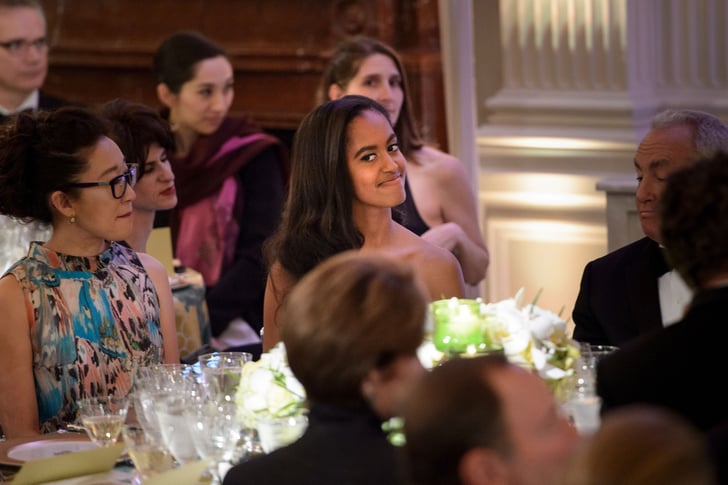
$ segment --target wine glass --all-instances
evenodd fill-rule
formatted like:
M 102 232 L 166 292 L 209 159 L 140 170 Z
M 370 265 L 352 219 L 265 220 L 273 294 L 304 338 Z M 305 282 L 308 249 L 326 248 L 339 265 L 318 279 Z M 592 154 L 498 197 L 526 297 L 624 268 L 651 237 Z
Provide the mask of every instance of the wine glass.
M 136 472 L 135 483 L 140 483 L 152 476 L 171 469 L 172 468 L 174 459 L 162 443 L 156 439 L 156 437 L 146 432 L 144 428 L 138 425 L 123 425 L 121 433 Z
M 252 360 L 252 354 L 247 352 L 214 352 L 201 355 L 198 359 L 202 376 L 202 381 L 210 399 L 217 402 L 222 402 L 233 403 L 240 383 L 243 365 Z
M 200 457 L 209 461 L 209 472 L 212 476 L 215 483 L 221 483 L 224 472 L 242 457 L 243 431 L 242 426 L 237 419 L 237 407 L 232 403 L 217 403 L 210 400 L 202 399 L 187 409 L 186 418 L 191 431 L 193 443 Z
M 81 422 L 89 437 L 93 442 L 100 446 L 109 446 L 113 444 L 117 441 L 122 427 L 126 419 L 128 407 L 128 399 L 124 397 L 105 396 L 107 397 L 99 397 L 85 398 L 78 401 L 78 411 Z

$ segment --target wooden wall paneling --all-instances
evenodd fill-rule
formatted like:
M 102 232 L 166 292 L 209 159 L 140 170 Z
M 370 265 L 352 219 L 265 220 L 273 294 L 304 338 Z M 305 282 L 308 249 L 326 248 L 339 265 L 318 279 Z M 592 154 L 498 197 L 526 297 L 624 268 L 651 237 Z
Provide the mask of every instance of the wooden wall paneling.
M 46 12 L 51 43 L 50 66 L 45 91 L 87 104 L 103 102 L 116 97 L 125 97 L 158 106 L 151 67 L 153 53 L 164 38 L 178 30 L 198 30 L 222 45 L 229 53 L 234 67 L 236 96 L 232 108 L 233 112 L 249 112 L 267 129 L 284 133 L 294 131 L 303 116 L 314 107 L 314 96 L 321 73 L 337 42 L 350 35 L 363 34 L 377 37 L 390 44 L 401 53 L 412 88 L 414 107 L 427 139 L 446 148 L 445 119 L 437 17 L 437 0 L 412 1 L 404 0 L 41 0 Z

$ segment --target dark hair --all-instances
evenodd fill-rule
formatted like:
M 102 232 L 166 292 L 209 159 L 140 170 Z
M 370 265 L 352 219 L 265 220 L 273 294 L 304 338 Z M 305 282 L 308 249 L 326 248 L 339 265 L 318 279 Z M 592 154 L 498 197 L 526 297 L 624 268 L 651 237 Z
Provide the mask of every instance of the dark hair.
M 145 173 L 145 166 L 149 149 L 152 144 L 157 143 L 168 152 L 174 152 L 174 138 L 168 122 L 162 118 L 158 112 L 146 105 L 118 98 L 101 105 L 99 112 L 109 123 L 111 131 L 110 136 L 117 144 L 123 153 L 128 164 L 138 164 L 138 178 L 141 179 Z
M 663 243 L 667 250 L 669 259 L 688 285 L 694 288 L 701 289 L 709 278 L 722 273 L 728 273 L 728 182 L 728 154 L 720 152 L 717 156 L 699 161 L 689 167 L 675 172 L 668 177 L 666 186 L 660 201 L 660 218 Z
M 305 116 L 294 137 L 291 158 L 292 170 L 288 197 L 279 229 L 266 246 L 266 253 L 269 263 L 277 261 L 296 279 L 300 278 L 320 262 L 337 253 L 350 249 L 359 249 L 363 244 L 363 237 L 354 224 L 352 208 L 355 193 L 347 162 L 346 149 L 349 138 L 349 124 L 365 110 L 377 111 L 389 119 L 386 111 L 378 102 L 363 96 L 346 96 L 338 100 L 330 101 L 319 106 Z
M 364 36 L 357 36 L 346 40 L 339 44 L 324 71 L 317 91 L 317 102 L 321 103 L 330 100 L 328 93 L 329 87 L 333 84 L 338 85 L 342 90 L 346 90 L 347 86 L 356 75 L 363 61 L 373 54 L 382 54 L 390 58 L 396 66 L 402 79 L 403 102 L 398 119 L 394 125 L 394 130 L 399 142 L 402 153 L 410 160 L 412 152 L 422 147 L 423 143 L 414 120 L 406 73 L 401 60 L 395 50 L 386 44 L 376 39 Z
M 460 461 L 468 450 L 481 446 L 491 448 L 506 456 L 510 455 L 512 449 L 501 399 L 490 381 L 489 374 L 512 365 L 503 355 L 497 354 L 471 358 L 450 360 L 435 368 L 421 379 L 408 397 L 404 412 L 405 455 L 413 482 L 419 484 L 457 485 L 461 483 L 457 473 Z
M 157 83 L 165 83 L 172 93 L 178 93 L 183 85 L 195 76 L 196 65 L 201 61 L 220 56 L 226 57 L 225 50 L 203 35 L 197 32 L 178 32 L 165 39 L 154 54 L 153 63 L 154 71 Z
M 88 153 L 109 130 L 104 120 L 86 108 L 76 107 L 63 107 L 54 112 L 20 113 L 14 117 L 14 122 L 3 127 L 0 133 L 0 213 L 10 216 L 25 222 L 35 220 L 51 224 L 53 217 L 49 199 L 51 194 L 70 183 L 77 182 L 80 175 L 86 169 L 88 162 Z M 78 189 L 65 189 L 67 193 L 76 194 Z
M 313 401 L 353 409 L 362 408 L 367 404 L 360 387 L 370 370 L 384 367 L 398 356 L 409 355 L 414 356 L 422 341 L 428 301 L 410 265 L 382 254 L 347 251 L 327 260 L 304 277 L 293 289 L 281 308 L 280 319 L 281 338 L 285 345 L 289 363 L 293 372 L 305 388 L 309 399 Z

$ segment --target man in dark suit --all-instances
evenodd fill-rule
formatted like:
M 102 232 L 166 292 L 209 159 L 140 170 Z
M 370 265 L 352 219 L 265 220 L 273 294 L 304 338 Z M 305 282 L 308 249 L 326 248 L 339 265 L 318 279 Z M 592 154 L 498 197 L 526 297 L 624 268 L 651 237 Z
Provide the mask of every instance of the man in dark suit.
M 69 103 L 65 100 L 43 93 L 40 89 L 46 78 L 48 63 L 48 48 L 45 16 L 41 6 L 36 0 L 0 0 L 0 125 L 10 121 L 15 113 L 26 110 L 53 110 Z M 30 240 L 46 240 L 50 235 L 50 227 L 39 223 L 21 224 L 5 216 L 0 216 L 0 229 L 7 238 L 18 243 L 6 243 L 0 252 L 0 274 L 27 253 Z
M 596 344 L 620 346 L 640 335 L 652 332 L 679 320 L 692 293 L 676 272 L 670 270 L 664 259 L 657 208 L 667 176 L 675 171 L 692 165 L 696 160 L 713 156 L 720 151 L 728 151 L 728 127 L 712 114 L 691 110 L 669 110 L 658 114 L 653 118 L 650 130 L 642 140 L 635 155 L 634 162 L 638 183 L 635 199 L 641 224 L 645 237 L 591 262 L 586 265 L 572 316 L 575 326 L 573 336 L 576 340 Z
M 45 17 L 41 5 L 35 0 L 0 0 L 0 123 L 4 122 L 11 114 L 25 110 L 47 109 L 52 110 L 69 103 L 62 99 L 39 92 L 46 78 L 48 63 L 48 46 Z
M 602 400 L 602 414 L 618 407 L 639 402 L 665 406 L 682 415 L 710 436 L 715 456 L 725 455 L 728 450 L 728 436 L 725 432 L 728 418 L 728 402 L 721 377 L 728 368 L 726 353 L 728 341 L 728 245 L 728 152 L 697 163 L 670 176 L 667 182 L 660 206 L 661 238 L 668 250 L 668 258 L 695 293 L 683 319 L 673 325 L 636 339 L 600 360 L 597 369 L 597 391 Z

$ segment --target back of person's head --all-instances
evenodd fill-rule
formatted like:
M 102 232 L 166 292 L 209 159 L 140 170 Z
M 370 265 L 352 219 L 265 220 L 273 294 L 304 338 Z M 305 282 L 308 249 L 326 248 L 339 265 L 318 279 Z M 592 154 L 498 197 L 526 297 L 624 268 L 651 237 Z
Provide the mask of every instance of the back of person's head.
M 317 92 L 316 100 L 318 104 L 331 100 L 329 96 L 329 87 L 334 83 L 344 91 L 357 73 L 363 61 L 373 54 L 381 54 L 390 58 L 398 69 L 402 82 L 403 101 L 398 120 L 393 120 L 395 133 L 397 134 L 401 149 L 405 156 L 410 155 L 411 151 L 422 146 L 420 135 L 415 123 L 406 72 L 403 64 L 398 54 L 392 47 L 377 39 L 365 36 L 355 36 L 342 41 L 336 48 L 329 62 L 325 68 Z
M 194 77 L 197 64 L 202 61 L 220 56 L 226 56 L 225 50 L 203 35 L 197 32 L 180 32 L 167 37 L 158 48 L 154 55 L 153 65 L 157 83 L 166 85 L 171 92 L 177 94 L 183 85 Z
M 362 383 L 370 370 L 383 369 L 399 356 L 414 356 L 422 340 L 427 307 L 427 299 L 410 266 L 395 259 L 378 254 L 347 251 L 331 258 L 318 266 L 296 284 L 280 310 L 280 333 L 285 346 L 292 371 L 301 382 L 312 401 L 351 409 L 361 409 L 367 404 L 362 392 Z
M 174 138 L 168 122 L 161 117 L 159 113 L 145 104 L 133 102 L 124 99 L 118 98 L 101 105 L 99 112 L 108 122 L 111 130 L 110 136 L 117 144 L 121 150 L 128 164 L 138 164 L 138 177 L 142 178 L 145 173 L 145 168 L 149 147 L 155 143 L 162 147 L 168 152 L 174 152 Z
M 353 183 L 348 167 L 346 150 L 349 138 L 349 126 L 354 119 L 367 110 L 377 111 L 388 119 L 388 114 L 380 104 L 364 96 L 346 96 L 318 106 L 304 117 L 294 137 L 291 158 L 291 176 L 289 193 L 280 233 L 270 249 L 274 254 L 268 258 L 278 260 L 286 270 L 296 278 L 301 277 L 319 263 L 333 254 L 349 249 L 360 248 L 364 238 L 354 225 L 352 208 L 355 195 Z
M 656 114 L 651 121 L 651 129 L 663 129 L 675 126 L 687 126 L 691 128 L 694 151 L 694 160 L 715 156 L 719 152 L 728 152 L 728 126 L 715 116 L 703 111 L 684 109 L 669 109 Z
M 703 288 L 712 277 L 728 274 L 728 192 L 728 151 L 711 158 L 699 161 L 695 164 L 672 174 L 668 177 L 665 189 L 660 202 L 660 216 L 663 243 L 668 250 L 668 258 L 686 282 L 693 288 Z
M 714 472 L 706 446 L 700 433 L 681 417 L 666 409 L 654 406 L 641 404 L 620 408 L 605 415 L 599 428 L 577 453 L 568 475 L 567 485 L 710 485 L 716 483 Z
M 450 360 L 435 368 L 419 381 L 408 398 L 403 415 L 406 442 L 405 452 L 412 481 L 420 485 L 454 485 L 462 483 L 460 476 L 461 461 L 469 450 L 480 447 L 490 448 L 505 456 L 509 455 L 512 449 L 502 403 L 497 391 L 486 378 L 486 373 L 512 365 L 501 354 L 481 357 Z
M 109 133 L 106 122 L 88 109 L 77 107 L 64 107 L 54 112 L 20 113 L 15 117 L 14 122 L 2 128 L 0 135 L 0 213 L 25 221 L 35 220 L 47 223 L 52 222 L 53 216 L 50 206 L 49 198 L 54 191 L 61 190 L 71 193 L 80 189 L 67 189 L 67 185 L 76 181 L 87 166 L 89 153 L 101 138 Z

